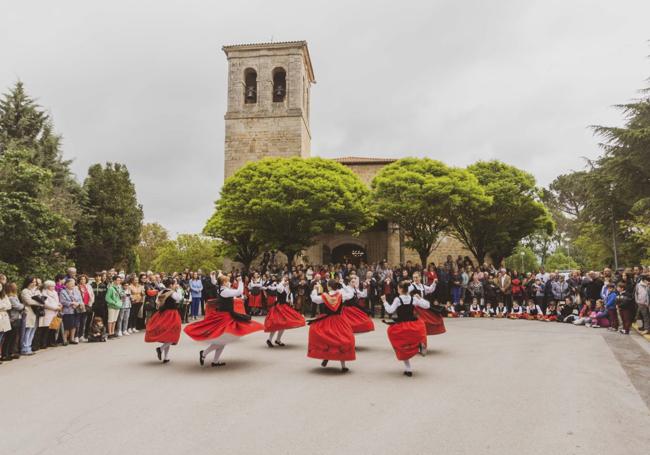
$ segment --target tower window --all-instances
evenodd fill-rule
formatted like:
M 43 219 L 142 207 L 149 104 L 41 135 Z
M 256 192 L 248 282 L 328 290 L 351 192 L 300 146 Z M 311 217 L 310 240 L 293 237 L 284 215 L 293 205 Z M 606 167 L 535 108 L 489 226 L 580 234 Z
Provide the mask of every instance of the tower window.
M 284 102 L 286 94 L 286 71 L 282 68 L 276 68 L 273 72 L 273 102 Z
M 255 70 L 251 68 L 247 68 L 244 73 L 245 84 L 244 99 L 246 104 L 253 104 L 257 103 L 257 74 Z

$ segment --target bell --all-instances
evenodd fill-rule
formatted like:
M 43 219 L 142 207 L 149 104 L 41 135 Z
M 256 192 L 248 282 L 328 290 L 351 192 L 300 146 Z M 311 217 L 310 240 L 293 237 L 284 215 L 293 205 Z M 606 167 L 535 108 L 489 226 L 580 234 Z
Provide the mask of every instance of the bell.
M 245 96 L 247 100 L 254 100 L 256 97 L 255 87 L 250 86 L 246 88 L 246 94 Z
M 285 90 L 284 86 L 280 85 L 277 85 L 275 89 L 274 95 L 278 98 L 280 98 L 284 97 Z

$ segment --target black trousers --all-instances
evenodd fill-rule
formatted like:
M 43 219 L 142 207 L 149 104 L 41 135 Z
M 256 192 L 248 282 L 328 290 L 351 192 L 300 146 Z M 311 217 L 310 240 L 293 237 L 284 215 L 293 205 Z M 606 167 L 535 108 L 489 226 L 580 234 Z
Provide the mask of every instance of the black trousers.
M 16 341 L 16 337 L 19 333 L 20 324 L 15 328 L 13 323 L 10 331 L 5 332 L 3 342 L 1 353 L 2 359 L 10 358 L 16 351 L 14 349 Z

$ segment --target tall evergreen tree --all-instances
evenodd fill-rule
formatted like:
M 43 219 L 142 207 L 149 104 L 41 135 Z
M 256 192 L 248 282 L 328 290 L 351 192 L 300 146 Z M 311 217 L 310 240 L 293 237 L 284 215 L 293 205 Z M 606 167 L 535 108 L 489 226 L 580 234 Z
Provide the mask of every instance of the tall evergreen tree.
M 91 166 L 83 185 L 83 197 L 81 217 L 76 226 L 76 253 L 77 263 L 81 270 L 89 272 L 112 266 L 126 266 L 140 240 L 143 216 L 142 206 L 138 204 L 135 189 L 126 166 L 115 163 L 107 163 L 104 167 L 99 164 Z

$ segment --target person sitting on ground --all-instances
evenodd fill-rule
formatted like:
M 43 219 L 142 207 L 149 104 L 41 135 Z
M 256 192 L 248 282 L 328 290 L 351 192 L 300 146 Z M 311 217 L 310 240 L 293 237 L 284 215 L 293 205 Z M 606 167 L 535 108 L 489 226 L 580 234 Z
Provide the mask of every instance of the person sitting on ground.
M 603 300 L 598 299 L 595 306 L 594 310 L 590 314 L 590 321 L 586 326 L 593 328 L 600 328 L 598 327 L 608 328 L 610 324 L 609 325 L 608 313 L 605 307 Z
M 491 303 L 487 303 L 485 307 L 482 311 L 483 317 L 490 318 L 494 317 L 495 315 L 495 311 Z
M 592 313 L 591 309 L 591 305 L 589 301 L 585 301 L 585 302 L 581 307 L 577 318 L 573 322 L 574 325 L 584 325 L 591 324 L 591 320 L 590 315 Z
M 511 319 L 521 319 L 524 315 L 522 307 L 520 306 L 518 301 L 513 301 L 513 305 L 512 308 L 508 314 L 508 318 Z
M 106 342 L 106 331 L 103 322 L 102 317 L 96 316 L 93 320 L 88 338 L 88 342 Z
M 478 300 L 479 299 L 473 298 L 471 304 L 469 308 L 469 315 L 470 317 L 479 318 L 482 316 L 482 312 L 480 306 L 478 302 Z
M 556 305 L 554 302 L 549 302 L 549 304 L 545 312 L 543 320 L 549 322 L 553 322 L 557 321 L 558 315 Z
M 544 315 L 539 305 L 537 305 L 533 299 L 530 299 L 526 308 L 525 318 L 529 320 L 544 320 Z
M 508 316 L 508 312 L 507 308 L 502 301 L 500 302 L 499 302 L 495 310 L 495 316 L 498 318 L 505 318 Z
M 570 323 L 577 319 L 579 312 L 571 297 L 566 297 L 563 305 L 560 307 L 558 320 L 559 322 Z
M 454 306 L 451 302 L 447 302 L 445 305 L 445 308 L 447 312 L 447 317 L 455 318 L 459 316 L 458 315 L 455 310 Z

